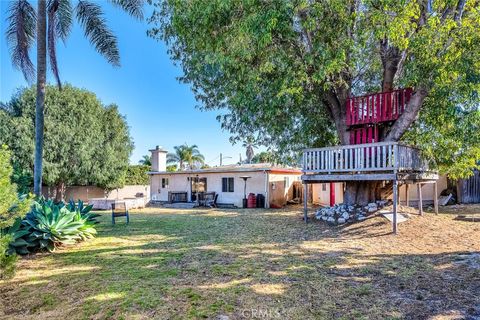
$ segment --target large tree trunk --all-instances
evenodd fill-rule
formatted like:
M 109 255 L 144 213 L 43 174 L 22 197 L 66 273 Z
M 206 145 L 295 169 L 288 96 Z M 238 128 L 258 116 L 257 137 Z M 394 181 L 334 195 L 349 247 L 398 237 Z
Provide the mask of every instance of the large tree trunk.
M 44 110 L 45 96 L 46 74 L 46 0 L 38 0 L 37 19 L 37 92 L 36 99 L 35 122 L 35 148 L 34 171 L 34 192 L 37 196 L 41 196 L 42 180 L 42 165 L 44 136 Z
M 382 181 L 347 181 L 345 187 L 344 200 L 344 204 L 351 205 L 357 204 L 363 206 L 371 202 L 375 202 L 376 200 L 380 200 L 381 196 L 381 191 Z
M 399 141 L 404 134 L 415 120 L 427 94 L 427 90 L 420 86 L 416 90 L 404 112 L 399 118 L 391 127 L 385 126 L 380 128 L 379 137 L 381 141 L 390 141 L 394 142 Z M 325 99 L 330 108 L 329 111 L 336 128 L 339 139 L 342 145 L 350 144 L 350 133 L 346 124 L 346 111 L 345 104 L 350 92 L 345 86 L 341 86 L 334 91 L 325 93 Z M 344 203 L 350 205 L 356 204 L 361 205 L 365 205 L 370 202 L 381 199 L 382 195 L 382 181 L 351 181 L 346 183 L 344 198 Z M 402 55 L 405 53 L 390 44 L 387 38 L 380 42 L 380 52 L 383 69 L 383 76 L 381 85 L 384 92 L 393 90 L 395 77 L 403 62 Z

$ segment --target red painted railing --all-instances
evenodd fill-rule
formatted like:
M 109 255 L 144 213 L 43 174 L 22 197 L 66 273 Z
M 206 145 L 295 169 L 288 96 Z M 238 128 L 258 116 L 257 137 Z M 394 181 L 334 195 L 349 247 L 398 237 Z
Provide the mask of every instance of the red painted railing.
M 369 124 L 373 124 L 386 121 L 396 120 L 402 114 L 412 95 L 413 89 L 411 88 L 405 88 L 387 92 L 376 93 L 358 97 L 349 98 L 346 103 L 347 105 L 347 125 Z
M 356 128 L 350 130 L 350 144 L 354 145 L 358 144 L 362 144 L 379 142 L 379 137 L 378 126 L 376 125 L 367 125 L 367 126 Z

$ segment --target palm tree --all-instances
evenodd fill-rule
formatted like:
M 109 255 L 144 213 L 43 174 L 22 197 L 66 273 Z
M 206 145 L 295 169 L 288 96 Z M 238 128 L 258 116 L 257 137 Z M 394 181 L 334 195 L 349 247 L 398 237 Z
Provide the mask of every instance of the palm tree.
M 275 157 L 273 153 L 269 151 L 262 151 L 254 156 L 252 159 L 252 163 L 274 163 L 275 159 Z
M 254 148 L 253 139 L 251 138 L 247 138 L 245 142 L 244 142 L 242 146 L 246 148 L 246 152 L 247 162 L 248 164 L 252 163 L 252 160 L 254 156 Z
M 185 144 L 178 146 L 174 146 L 175 152 L 173 153 L 167 153 L 167 163 L 178 163 L 179 167 L 179 170 L 183 170 L 187 168 L 192 170 L 195 164 L 204 164 L 204 157 L 199 151 L 197 145 L 193 145 L 189 146 L 185 143 Z
M 146 165 L 151 166 L 151 156 L 149 155 L 144 155 L 140 161 L 139 159 L 139 163 L 143 165 Z
M 21 70 L 26 80 L 31 83 L 36 76 L 37 95 L 36 99 L 35 122 L 35 148 L 34 171 L 34 193 L 40 196 L 42 183 L 42 165 L 44 133 L 44 111 L 47 59 L 47 51 L 48 49 L 49 64 L 58 85 L 61 89 L 61 84 L 56 55 L 56 42 L 60 39 L 65 43 L 71 31 L 74 15 L 84 30 L 86 36 L 97 51 L 105 57 L 109 63 L 115 66 L 120 66 L 120 57 L 116 37 L 107 26 L 101 6 L 87 0 L 78 0 L 74 8 L 71 0 L 38 0 L 37 10 L 26 0 L 15 0 L 10 3 L 7 19 L 8 26 L 6 33 L 7 42 L 10 49 L 12 62 L 15 67 Z M 122 9 L 137 19 L 143 19 L 143 8 L 144 0 L 109 0 L 112 4 Z M 36 70 L 30 58 L 29 51 L 36 39 L 37 47 L 37 59 Z

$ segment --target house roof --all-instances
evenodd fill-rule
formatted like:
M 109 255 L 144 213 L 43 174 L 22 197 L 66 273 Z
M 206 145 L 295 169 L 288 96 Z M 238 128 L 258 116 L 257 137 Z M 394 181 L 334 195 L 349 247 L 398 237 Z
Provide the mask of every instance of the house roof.
M 204 169 L 190 170 L 177 171 L 173 172 L 163 171 L 152 171 L 148 172 L 149 175 L 182 174 L 193 174 L 216 173 L 246 172 L 258 172 L 267 171 L 271 173 L 288 174 L 302 174 L 301 170 L 297 168 L 292 168 L 276 166 L 266 163 L 261 163 L 257 164 L 230 165 L 218 166 Z

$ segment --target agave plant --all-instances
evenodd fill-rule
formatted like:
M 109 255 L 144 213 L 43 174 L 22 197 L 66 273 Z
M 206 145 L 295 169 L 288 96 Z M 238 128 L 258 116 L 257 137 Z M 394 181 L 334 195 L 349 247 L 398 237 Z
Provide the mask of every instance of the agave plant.
M 32 231 L 31 235 L 38 240 L 40 249 L 46 248 L 47 250 L 52 251 L 60 244 L 73 244 L 82 238 L 78 235 L 81 233 L 80 228 L 84 224 L 83 221 L 75 219 L 78 213 L 74 212 L 70 212 L 63 204 L 56 205 L 50 200 L 43 203 L 35 203 L 30 213 L 26 217 L 25 221 L 30 227 Z
M 12 226 L 6 229 L 6 235 L 10 237 L 9 247 L 6 253 L 9 255 L 16 253 L 24 255 L 29 253 L 28 247 L 33 247 L 36 245 L 32 243 L 34 242 L 29 242 L 27 237 L 32 232 L 27 228 L 22 228 L 22 218 L 17 218 Z
M 75 212 L 80 213 L 81 217 L 89 221 L 94 222 L 94 224 L 100 223 L 95 219 L 100 216 L 99 214 L 91 213 L 90 214 L 91 209 L 92 211 L 93 205 L 89 205 L 85 206 L 83 202 L 84 201 L 78 200 L 78 205 L 72 200 L 70 200 L 67 206 L 68 210 L 72 212 Z
M 91 206 L 85 206 L 80 202 L 78 206 L 74 203 L 69 203 L 66 207 L 64 203 L 55 204 L 52 200 L 41 199 L 34 203 L 31 210 L 22 221 L 16 221 L 14 225 L 8 231 L 11 235 L 13 240 L 10 245 L 10 250 L 22 254 L 45 249 L 51 252 L 60 245 L 73 244 L 79 241 L 89 239 L 94 237 L 96 233 L 94 226 L 97 222 L 95 218 L 100 215 L 90 214 Z

